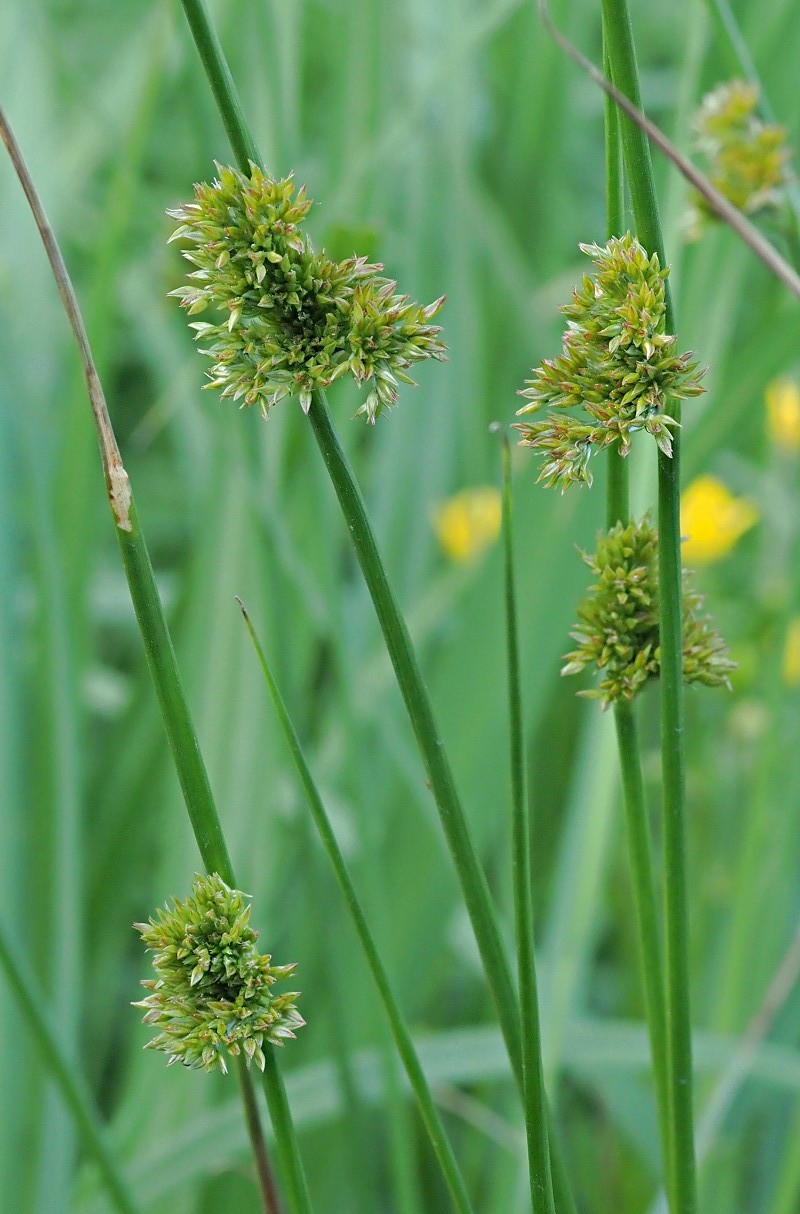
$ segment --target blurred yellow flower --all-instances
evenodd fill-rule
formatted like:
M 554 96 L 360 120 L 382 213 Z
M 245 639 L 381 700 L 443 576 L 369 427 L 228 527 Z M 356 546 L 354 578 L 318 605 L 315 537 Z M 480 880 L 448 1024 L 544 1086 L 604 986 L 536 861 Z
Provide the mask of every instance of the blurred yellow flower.
M 784 378 L 775 380 L 766 387 L 765 394 L 769 438 L 775 446 L 790 452 L 800 451 L 800 389 L 793 381 Z
M 795 616 L 789 623 L 787 630 L 784 649 L 782 669 L 784 681 L 789 687 L 800 687 L 800 616 Z
M 757 522 L 759 515 L 754 505 L 746 499 L 734 497 L 720 480 L 711 476 L 702 476 L 695 479 L 686 489 L 681 499 L 681 531 L 685 538 L 681 554 L 687 563 L 696 565 L 711 563 L 726 555 L 734 546 L 741 535 Z
M 495 540 L 499 534 L 502 517 L 502 502 L 499 490 L 491 486 L 481 486 L 462 491 L 440 506 L 435 512 L 434 525 L 443 552 L 452 561 L 462 563 L 477 559 Z

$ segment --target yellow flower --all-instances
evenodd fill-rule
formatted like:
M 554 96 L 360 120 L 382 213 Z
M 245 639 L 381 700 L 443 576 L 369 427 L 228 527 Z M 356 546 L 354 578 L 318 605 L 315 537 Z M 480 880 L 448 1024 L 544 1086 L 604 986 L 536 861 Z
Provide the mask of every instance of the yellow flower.
M 786 685 L 793 688 L 800 687 L 800 616 L 796 616 L 789 622 L 785 642 L 782 668 L 783 678 Z
M 477 559 L 497 538 L 501 526 L 502 512 L 501 494 L 497 488 L 490 486 L 481 486 L 462 491 L 440 506 L 435 512 L 434 525 L 442 550 L 452 561 L 462 563 Z
M 682 551 L 685 562 L 696 565 L 711 563 L 726 555 L 734 546 L 741 535 L 758 521 L 758 511 L 748 499 L 734 497 L 722 482 L 712 476 L 701 476 L 693 481 L 683 494 L 681 504 L 681 529 L 685 538 Z
M 778 379 L 768 385 L 765 392 L 769 438 L 775 446 L 789 452 L 800 452 L 800 390 L 794 382 L 788 379 Z

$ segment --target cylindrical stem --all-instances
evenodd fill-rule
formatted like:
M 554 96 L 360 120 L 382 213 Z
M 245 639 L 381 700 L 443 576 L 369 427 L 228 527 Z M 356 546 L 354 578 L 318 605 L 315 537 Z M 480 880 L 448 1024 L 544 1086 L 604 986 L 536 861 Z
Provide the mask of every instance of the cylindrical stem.
M 514 900 L 518 979 L 520 994 L 522 1034 L 522 1057 L 525 1115 L 532 1214 L 555 1214 L 547 1126 L 547 1107 L 545 1093 L 534 945 L 530 850 L 531 836 L 526 782 L 518 628 L 514 564 L 511 464 L 508 438 L 504 435 L 502 441 L 504 564 L 512 804 L 512 877 Z
M 245 1114 L 246 1122 L 253 1152 L 259 1188 L 266 1214 L 282 1214 L 282 1208 L 266 1148 L 262 1125 L 251 1074 L 247 1067 L 245 1058 L 241 1055 L 237 1061 L 237 1073 Z
M 692 1058 L 688 960 L 688 924 L 684 806 L 685 793 L 682 658 L 682 586 L 680 552 L 680 431 L 676 431 L 672 458 L 658 452 L 659 583 L 660 587 L 660 670 L 663 820 L 665 884 L 665 925 L 667 1064 L 670 1116 L 669 1191 L 672 1214 L 695 1214 L 697 1202 L 693 1118 Z M 622 121 L 624 153 L 638 238 L 649 253 L 656 252 L 662 265 L 666 263 L 648 140 L 642 131 L 626 116 Z M 613 81 L 637 108 L 641 108 L 638 74 L 627 0 L 603 0 L 603 17 Z M 669 288 L 666 283 L 666 324 L 669 332 L 675 332 L 675 318 Z M 680 422 L 680 408 L 676 400 L 671 413 Z

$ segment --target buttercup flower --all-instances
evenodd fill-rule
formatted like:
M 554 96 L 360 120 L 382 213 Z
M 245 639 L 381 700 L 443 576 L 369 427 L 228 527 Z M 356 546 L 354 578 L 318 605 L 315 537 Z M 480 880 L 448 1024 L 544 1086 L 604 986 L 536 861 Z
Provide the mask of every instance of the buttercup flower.
M 161 1030 L 146 1046 L 169 1054 L 169 1064 L 179 1061 L 188 1067 L 227 1071 L 226 1056 L 244 1053 L 248 1064 L 253 1060 L 262 1071 L 265 1067 L 264 1044 L 280 1045 L 305 1023 L 295 1007 L 296 991 L 273 996 L 270 987 L 293 973 L 296 965 L 272 966 L 270 956 L 259 954 L 254 946 L 258 934 L 249 926 L 250 908 L 245 895 L 231 888 L 216 874 L 196 877 L 190 895 L 184 902 L 175 900 L 172 908 L 159 909 L 147 924 L 134 924 L 152 956 L 157 978 L 141 982 L 151 993 L 133 1006 L 145 1008 L 144 1022 Z
M 734 497 L 721 480 L 704 474 L 696 479 L 686 488 L 681 500 L 681 528 L 684 538 L 682 553 L 684 559 L 691 564 L 710 564 L 728 554 L 742 535 L 758 521 L 759 512 L 748 499 Z
M 785 640 L 782 667 L 783 678 L 786 685 L 791 688 L 800 687 L 800 616 L 796 616 L 789 622 Z
M 704 97 L 694 121 L 696 146 L 706 157 L 708 164 L 707 174 L 713 185 L 740 210 L 747 214 L 754 214 L 779 204 L 781 190 L 786 184 L 789 151 L 786 146 L 786 132 L 782 127 L 762 122 L 757 115 L 758 88 L 739 80 L 722 84 Z M 688 228 L 692 238 L 699 236 L 706 222 L 718 219 L 701 195 L 693 196 Z
M 768 431 L 770 439 L 775 446 L 787 452 L 800 452 L 800 388 L 790 379 L 778 379 L 768 385 L 765 392 Z
M 171 238 L 191 242 L 184 255 L 195 268 L 189 285 L 171 292 L 193 316 L 211 305 L 226 315 L 222 323 L 193 322 L 202 353 L 214 360 L 207 387 L 220 389 L 222 396 L 258 405 L 264 415 L 284 397 L 297 394 L 304 410 L 309 411 L 313 390 L 326 387 L 346 371 L 371 390 L 358 411 L 373 423 L 382 410 L 396 403 L 399 382 L 414 383 L 405 372 L 413 363 L 430 357 L 442 359 L 446 351 L 438 327 L 429 323 L 443 304 L 443 297 L 424 308 L 395 293 L 396 283 L 378 275 L 382 267 L 355 256 L 339 263 L 316 251 L 300 228 L 312 205 L 303 188 L 297 190 L 291 177 L 278 182 L 251 163 L 249 177 L 235 169 L 218 166 L 219 180 L 195 186 L 195 201 L 168 213 L 181 223 Z
M 672 455 L 671 431 L 678 425 L 668 412 L 669 401 L 699 395 L 701 372 L 688 354 L 677 354 L 677 339 L 665 332 L 666 303 L 664 281 L 670 271 L 661 267 L 656 253 L 650 256 L 630 234 L 610 240 L 606 246 L 581 245 L 581 250 L 594 259 L 597 272 L 584 278 L 571 303 L 561 308 L 568 320 L 561 357 L 541 363 L 521 395 L 531 402 L 518 410 L 521 415 L 551 409 L 542 420 L 518 424 L 522 444 L 543 452 L 545 459 L 539 477 L 548 487 L 560 482 L 563 491 L 570 483 L 593 483 L 589 463 L 592 453 L 614 444 L 623 457 L 629 453 L 632 433 L 642 429 L 652 434 L 663 453 Z M 577 417 L 568 410 L 581 410 Z
M 641 521 L 622 522 L 600 538 L 596 554 L 583 554 L 583 559 L 597 579 L 578 609 L 578 626 L 569 634 L 577 643 L 576 649 L 566 655 L 562 675 L 577 674 L 593 662 L 602 676 L 596 687 L 578 693 L 601 701 L 603 709 L 620 700 L 629 701 L 660 673 L 658 547 L 658 535 L 647 516 Z M 728 658 L 726 644 L 701 613 L 703 598 L 690 587 L 688 571 L 683 572 L 683 676 L 686 683 L 698 682 L 710 686 L 729 686 L 729 675 L 736 665 Z
M 500 491 L 492 485 L 463 490 L 447 501 L 436 511 L 434 521 L 441 548 L 451 560 L 462 563 L 477 559 L 495 540 L 499 534 L 502 518 L 502 503 Z

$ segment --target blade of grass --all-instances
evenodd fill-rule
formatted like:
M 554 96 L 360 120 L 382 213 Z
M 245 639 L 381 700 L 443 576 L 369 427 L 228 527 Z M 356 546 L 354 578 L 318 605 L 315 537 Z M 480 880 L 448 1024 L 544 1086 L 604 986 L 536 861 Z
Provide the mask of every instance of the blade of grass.
M 140 1214 L 140 1209 L 131 1192 L 128 1181 L 122 1174 L 117 1159 L 106 1138 L 106 1132 L 95 1107 L 92 1095 L 72 1060 L 66 1053 L 44 1011 L 45 998 L 13 945 L 4 925 L 0 922 L 0 963 L 20 1008 L 26 1027 L 34 1038 L 48 1069 L 56 1082 L 60 1094 L 71 1113 L 87 1154 L 95 1160 L 107 1190 L 120 1214 Z
M 233 870 L 177 666 L 148 551 L 139 523 L 127 472 L 123 465 L 77 300 L 63 258 L 5 114 L 0 109 L 0 132 L 28 201 L 46 251 L 69 322 L 78 345 L 99 440 L 107 491 L 128 585 L 173 757 L 197 844 L 207 870 L 218 873 L 231 887 L 236 885 Z M 286 1182 L 295 1214 L 311 1214 L 311 1206 L 283 1082 L 272 1050 L 265 1050 L 264 1086 Z M 279 1214 L 279 1207 L 274 1204 L 275 1188 L 267 1171 L 263 1133 L 244 1056 L 238 1057 L 237 1067 L 248 1127 L 251 1134 L 265 1208 L 271 1214 Z
M 395 1043 L 417 1101 L 422 1119 L 439 1162 L 455 1208 L 465 1214 L 469 1214 L 472 1208 L 460 1170 L 438 1114 L 403 1015 L 392 991 L 390 982 L 361 906 L 359 899 L 316 784 L 307 762 L 296 730 L 246 609 L 239 599 L 244 620 L 265 679 L 273 705 L 302 785 L 313 820 L 337 880 L 370 970 L 384 1006 Z
M 516 593 L 514 571 L 513 516 L 510 446 L 507 435 L 502 434 L 504 574 L 510 738 L 510 758 L 512 801 L 512 871 L 518 975 L 522 1026 L 522 1059 L 528 1165 L 533 1214 L 555 1214 L 549 1149 L 534 945 L 531 881 L 531 830 L 526 782 Z

